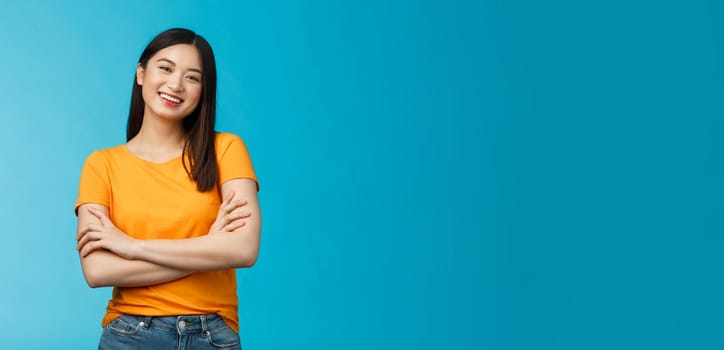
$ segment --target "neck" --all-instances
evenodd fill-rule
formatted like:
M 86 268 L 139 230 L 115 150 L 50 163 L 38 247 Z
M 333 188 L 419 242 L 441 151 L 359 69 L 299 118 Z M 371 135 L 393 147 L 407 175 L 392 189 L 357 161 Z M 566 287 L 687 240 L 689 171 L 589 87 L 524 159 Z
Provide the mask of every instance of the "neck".
M 162 120 L 159 118 L 144 118 L 141 127 L 137 135 L 132 138 L 127 144 L 129 149 L 138 155 L 150 160 L 159 159 L 163 159 L 175 156 L 181 153 L 185 140 L 185 134 L 181 122 L 170 122 Z

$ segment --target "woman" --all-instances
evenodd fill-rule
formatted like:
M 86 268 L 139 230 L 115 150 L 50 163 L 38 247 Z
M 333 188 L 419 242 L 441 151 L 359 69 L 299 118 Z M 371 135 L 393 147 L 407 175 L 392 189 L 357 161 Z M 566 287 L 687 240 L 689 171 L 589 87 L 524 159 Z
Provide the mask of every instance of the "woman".
M 252 266 L 257 259 L 260 236 L 260 211 L 257 198 L 258 184 L 244 142 L 234 134 L 214 132 L 215 117 L 216 71 L 213 52 L 205 39 L 186 29 L 171 29 L 160 34 L 149 43 L 139 59 L 133 86 L 126 144 L 94 152 L 86 160 L 81 176 L 76 211 L 78 218 L 78 249 L 85 278 L 91 287 L 113 286 L 113 296 L 107 307 L 99 349 L 113 349 L 209 348 L 240 349 L 235 268 Z

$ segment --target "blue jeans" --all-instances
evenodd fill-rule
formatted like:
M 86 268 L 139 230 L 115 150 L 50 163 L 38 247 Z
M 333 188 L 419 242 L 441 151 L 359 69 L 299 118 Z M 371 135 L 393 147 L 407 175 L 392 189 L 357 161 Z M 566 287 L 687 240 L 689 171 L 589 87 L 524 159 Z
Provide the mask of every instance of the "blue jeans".
M 213 314 L 209 315 L 183 316 L 170 316 L 158 317 L 123 315 L 115 319 L 104 328 L 102 334 L 98 350 L 110 350 L 151 349 L 155 350 L 208 349 L 214 349 L 241 350 L 240 338 L 218 315 Z

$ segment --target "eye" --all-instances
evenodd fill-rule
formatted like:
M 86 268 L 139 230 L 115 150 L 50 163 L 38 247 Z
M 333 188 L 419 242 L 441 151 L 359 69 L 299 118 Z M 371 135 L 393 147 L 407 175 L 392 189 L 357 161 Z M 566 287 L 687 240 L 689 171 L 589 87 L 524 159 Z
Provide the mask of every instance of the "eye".
M 194 82 L 200 83 L 201 81 L 199 77 L 195 76 L 187 76 L 187 80 L 188 79 Z
M 167 72 L 171 72 L 173 70 L 170 67 L 166 66 L 159 66 L 159 70 L 160 69 Z

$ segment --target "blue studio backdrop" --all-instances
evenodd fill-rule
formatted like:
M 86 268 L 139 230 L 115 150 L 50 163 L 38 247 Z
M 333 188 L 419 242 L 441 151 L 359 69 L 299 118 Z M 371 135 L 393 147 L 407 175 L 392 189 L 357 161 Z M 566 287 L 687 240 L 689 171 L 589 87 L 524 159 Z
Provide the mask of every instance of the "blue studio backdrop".
M 95 349 L 110 288 L 89 289 L 83 278 L 75 248 L 76 217 L 72 214 L 81 166 L 90 151 L 123 143 L 135 63 L 144 46 L 155 34 L 172 27 L 187 27 L 205 36 L 214 48 L 218 66 L 218 130 L 234 132 L 245 139 L 260 180 L 263 218 L 262 249 L 256 267 L 237 271 L 241 336 L 244 349 L 718 349 L 724 347 L 724 285 L 722 281 L 722 94 L 724 90 L 724 4 L 718 1 L 572 0 L 536 1 L 211 1 L 7 1 L 0 4 L 0 224 L 0 264 L 4 271 L 0 289 L 0 349 Z

